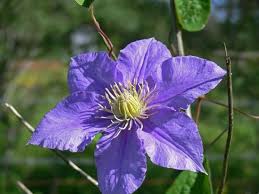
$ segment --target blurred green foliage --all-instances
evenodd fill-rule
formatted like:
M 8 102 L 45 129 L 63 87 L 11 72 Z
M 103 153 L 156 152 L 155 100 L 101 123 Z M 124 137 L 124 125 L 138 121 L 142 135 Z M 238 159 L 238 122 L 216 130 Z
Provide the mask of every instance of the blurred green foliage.
M 86 9 L 79 6 L 73 0 L 40 1 L 26 0 L 22 1 L 14 0 L 0 0 L 0 98 L 13 104 L 33 126 L 37 125 L 43 115 L 68 93 L 66 82 L 66 73 L 70 57 L 75 54 L 91 50 L 105 50 L 105 46 L 93 27 Z M 203 31 L 192 33 L 184 32 L 183 36 L 186 53 L 211 59 L 223 67 L 224 65 L 223 40 L 227 44 L 233 63 L 233 78 L 235 101 L 235 105 L 248 112 L 255 113 L 259 110 L 258 95 L 259 76 L 258 53 L 259 47 L 258 2 L 254 0 L 249 1 L 233 0 L 224 1 L 214 0 L 212 4 L 212 14 L 208 24 Z M 14 116 L 5 111 L 0 111 L 0 193 L 16 194 L 20 192 L 14 183 L 17 179 L 22 181 L 35 193 L 48 193 L 52 194 L 63 193 L 70 194 L 89 193 L 98 193 L 97 189 L 60 161 L 49 150 L 25 145 L 30 135 Z M 97 19 L 101 26 L 111 39 L 117 52 L 128 43 L 135 40 L 150 37 L 154 37 L 168 45 L 168 39 L 171 23 L 168 0 L 138 0 L 132 1 L 110 0 L 96 0 L 94 4 Z M 259 146 L 258 135 L 259 125 L 257 121 L 241 116 L 236 112 L 234 134 L 230 162 L 229 174 L 227 187 L 230 194 L 257 193 L 259 189 L 258 183 L 259 175 L 258 167 L 259 163 L 258 150 Z M 203 101 L 199 127 L 205 147 L 227 126 L 227 110 Z M 167 190 L 178 175 L 178 171 L 162 168 L 149 163 L 147 176 L 143 185 L 136 193 L 146 194 L 163 193 Z M 214 190 L 218 184 L 221 171 L 221 163 L 225 141 L 225 136 L 207 150 L 206 155 L 210 162 Z M 94 145 L 90 145 L 85 152 L 76 154 L 66 153 L 68 157 L 73 158 L 90 174 L 96 178 L 96 172 L 93 162 Z M 221 85 L 207 96 L 218 101 L 226 102 L 226 84 L 224 80 Z
M 177 0 L 173 0 L 170 2 L 175 2 L 174 4 L 176 12 L 176 15 L 180 25 L 184 29 L 191 32 L 194 31 L 199 31 L 205 27 L 207 23 L 210 13 L 210 7 L 211 1 L 209 0 L 197 0 L 189 1 Z
M 82 6 L 89 7 L 94 0 L 75 0 L 78 4 Z

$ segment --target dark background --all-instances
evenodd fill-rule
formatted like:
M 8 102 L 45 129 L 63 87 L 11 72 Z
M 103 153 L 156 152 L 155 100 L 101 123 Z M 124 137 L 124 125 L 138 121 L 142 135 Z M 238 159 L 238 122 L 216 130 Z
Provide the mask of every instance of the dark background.
M 97 50 L 105 50 L 105 45 L 92 24 L 87 9 L 79 7 L 73 0 L 47 0 L 43 1 L 27 0 L 0 0 L 0 102 L 8 102 L 14 105 L 34 127 L 39 122 L 43 115 L 68 93 L 66 82 L 66 75 L 70 57 L 81 52 Z M 235 106 L 247 112 L 259 114 L 259 16 L 259 3 L 255 0 L 212 0 L 212 11 L 208 24 L 204 30 L 194 33 L 184 32 L 183 37 L 186 54 L 200 56 L 214 61 L 224 68 L 224 60 L 223 41 L 226 42 L 233 65 L 233 81 Z M 21 180 L 35 193 L 61 194 L 99 193 L 97 189 L 72 170 L 48 150 L 38 147 L 26 146 L 30 134 L 16 118 L 1 107 L 0 116 L 0 193 L 17 194 L 21 192 L 15 184 L 16 180 Z M 171 24 L 169 6 L 169 2 L 165 0 L 136 0 L 132 1 L 112 0 L 97 0 L 94 4 L 97 19 L 114 44 L 116 53 L 127 44 L 138 39 L 154 37 L 168 45 L 168 37 Z M 234 134 L 230 159 L 230 167 L 226 193 L 232 194 L 257 194 L 259 190 L 259 158 L 258 154 L 259 144 L 259 122 L 235 113 L 235 121 Z M 200 121 L 200 131 L 205 147 L 223 130 L 227 127 L 227 109 L 205 102 L 203 102 Z M 147 177 L 144 183 L 137 193 L 145 194 L 164 193 L 179 172 L 149 164 Z M 223 154 L 226 137 L 226 135 L 206 151 L 206 155 L 210 161 L 214 189 L 219 183 Z M 64 153 L 91 175 L 96 177 L 96 171 L 93 160 L 94 143 L 82 153 Z M 221 102 L 227 102 L 226 80 L 207 96 Z M 192 106 L 193 114 L 196 106 Z

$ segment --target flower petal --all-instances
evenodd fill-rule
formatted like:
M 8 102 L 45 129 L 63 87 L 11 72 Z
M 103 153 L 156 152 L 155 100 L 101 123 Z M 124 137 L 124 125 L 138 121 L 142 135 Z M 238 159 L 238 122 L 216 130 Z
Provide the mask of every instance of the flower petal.
M 142 138 L 144 142 L 145 149 L 152 162 L 156 164 L 164 167 L 177 169 L 181 170 L 185 170 L 205 172 L 202 164 L 203 158 L 203 150 L 202 143 L 196 124 L 187 116 L 183 112 L 178 112 L 168 109 L 161 109 L 160 111 L 152 116 L 144 122 L 144 127 L 143 131 L 138 132 L 140 138 Z
M 146 169 L 146 159 L 145 152 L 143 146 L 143 142 L 137 137 L 136 130 L 132 130 L 128 131 L 122 131 L 119 136 L 111 140 L 110 139 L 113 134 L 107 135 L 102 137 L 98 143 L 95 153 L 97 170 L 98 176 L 99 188 L 103 194 L 128 194 L 132 193 L 139 188 L 143 181 L 145 177 Z
M 226 71 L 221 68 L 213 62 L 208 60 L 197 57 L 191 56 L 183 56 L 181 57 L 175 57 L 170 59 L 166 61 L 162 64 L 160 72 L 158 70 L 156 76 L 153 76 L 154 82 L 157 83 L 159 92 L 156 100 L 152 103 L 158 103 L 162 104 L 164 103 L 176 109 L 180 108 L 185 109 L 198 97 L 207 93 L 211 90 L 216 87 L 226 73 Z
M 71 58 L 71 61 L 68 73 L 68 82 L 69 88 L 71 93 L 78 91 L 83 91 L 87 89 L 89 91 L 104 91 L 104 88 L 108 86 L 116 80 L 117 76 L 116 66 L 116 62 L 111 59 L 106 52 L 91 52 L 85 53 Z
M 139 82 L 140 82 L 150 75 L 154 71 L 156 71 L 157 67 L 161 65 L 165 60 L 171 57 L 170 51 L 162 43 L 152 38 L 146 39 L 136 41 L 128 45 L 122 50 L 120 52 L 118 59 L 118 69 L 122 72 L 123 76 L 124 83 L 127 83 L 129 81 L 133 82 L 134 78 Z
M 47 148 L 53 149 L 66 150 L 73 152 L 83 151 L 85 148 L 91 141 L 94 137 L 106 124 L 94 118 L 93 114 L 95 113 L 97 107 L 96 102 L 98 101 L 99 95 L 94 93 L 84 92 L 78 92 L 72 94 L 68 97 L 58 103 L 56 107 L 46 114 L 37 127 L 30 140 L 28 143 L 30 144 L 37 145 Z

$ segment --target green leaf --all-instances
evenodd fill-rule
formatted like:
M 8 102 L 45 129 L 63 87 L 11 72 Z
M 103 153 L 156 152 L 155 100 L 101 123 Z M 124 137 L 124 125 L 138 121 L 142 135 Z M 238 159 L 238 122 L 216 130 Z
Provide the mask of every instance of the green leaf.
M 90 6 L 94 0 L 74 0 L 80 5 L 88 8 Z
M 166 194 L 213 194 L 213 191 L 212 186 L 210 173 L 209 162 L 206 158 L 204 158 L 204 162 L 203 164 L 205 169 L 208 174 L 208 175 L 201 173 L 196 173 L 188 171 L 185 171 L 181 172 L 175 180 L 171 187 L 167 190 Z
M 198 31 L 202 29 L 206 26 L 210 12 L 210 0 L 174 0 L 175 4 L 176 13 L 178 21 L 182 27 L 184 29 L 188 31 Z
M 167 190 L 166 194 L 190 194 L 192 186 L 193 186 L 198 175 L 198 174 L 193 172 L 187 171 L 182 171 L 175 180 L 172 186 Z
M 207 175 L 200 173 L 199 173 L 195 183 L 191 190 L 191 194 L 213 194 L 213 191 L 211 179 L 211 174 L 209 164 L 209 162 L 205 157 L 204 161 L 204 165 L 205 169 L 208 174 L 209 175 Z

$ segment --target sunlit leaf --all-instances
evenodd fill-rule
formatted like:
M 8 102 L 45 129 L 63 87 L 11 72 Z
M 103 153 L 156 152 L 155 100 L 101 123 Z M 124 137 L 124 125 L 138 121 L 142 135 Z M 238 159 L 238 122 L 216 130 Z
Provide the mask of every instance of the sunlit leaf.
M 78 4 L 85 7 L 89 7 L 94 0 L 75 0 Z
M 202 29 L 206 26 L 210 12 L 210 0 L 173 0 L 175 1 L 175 5 L 176 13 L 178 21 L 182 27 L 184 29 L 188 31 L 198 31 Z
M 190 194 L 192 186 L 193 186 L 198 175 L 198 174 L 193 172 L 187 171 L 182 171 L 175 180 L 172 186 L 167 190 L 166 194 Z
M 166 194 L 213 194 L 210 172 L 209 163 L 207 159 L 205 158 L 203 164 L 208 175 L 201 173 L 196 173 L 188 171 L 184 171 L 180 173 L 173 183 L 171 187 L 167 190 Z

